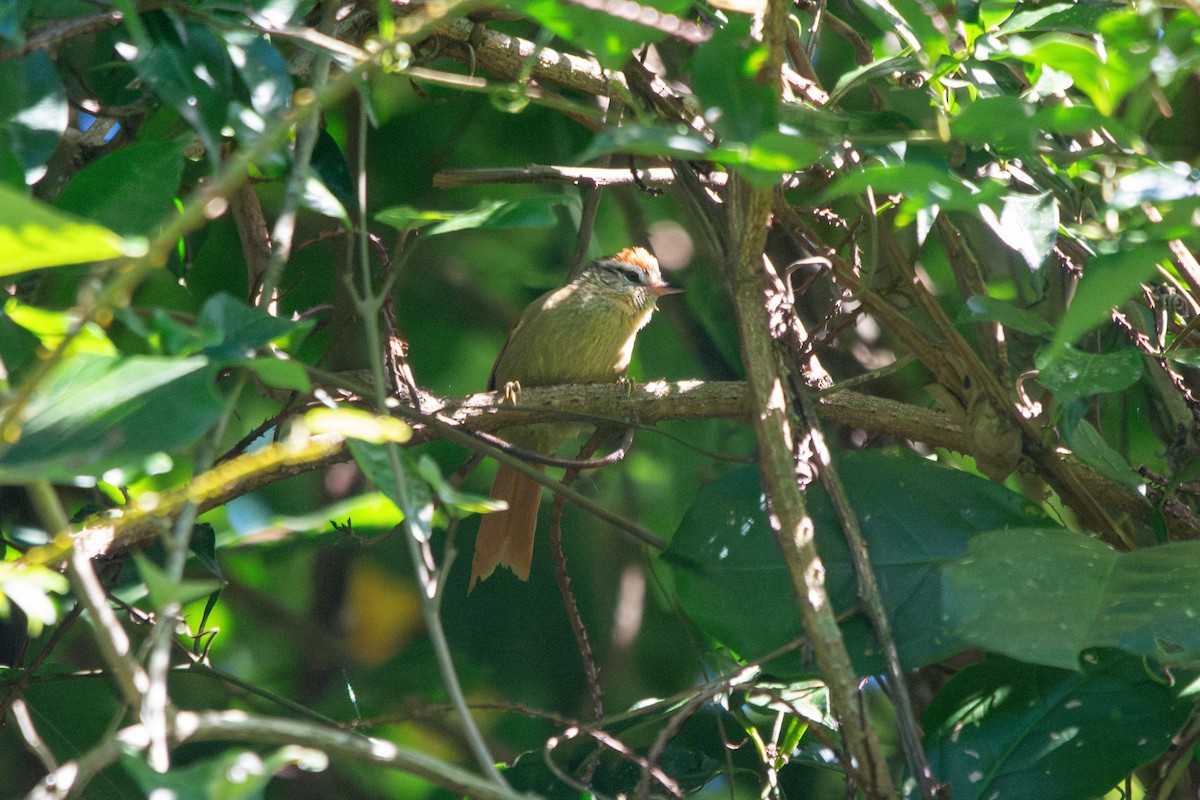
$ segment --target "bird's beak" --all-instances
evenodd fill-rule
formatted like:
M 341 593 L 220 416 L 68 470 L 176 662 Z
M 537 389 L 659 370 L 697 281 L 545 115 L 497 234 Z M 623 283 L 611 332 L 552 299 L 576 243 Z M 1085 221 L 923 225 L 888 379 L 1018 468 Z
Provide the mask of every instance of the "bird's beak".
M 648 293 L 655 297 L 660 297 L 665 295 L 682 293 L 684 289 L 671 286 L 665 283 L 661 283 L 647 287 Z

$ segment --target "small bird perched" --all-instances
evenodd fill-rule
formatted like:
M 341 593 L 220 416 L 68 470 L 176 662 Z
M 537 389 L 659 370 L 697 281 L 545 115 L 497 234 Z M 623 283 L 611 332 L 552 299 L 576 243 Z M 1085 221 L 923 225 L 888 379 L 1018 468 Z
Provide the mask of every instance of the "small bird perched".
M 488 389 L 578 383 L 608 383 L 623 380 L 629 365 L 637 332 L 651 319 L 657 297 L 680 291 L 663 282 L 657 260 L 646 250 L 637 246 L 594 261 L 569 283 L 540 297 L 525 309 L 497 358 L 489 380 Z M 519 579 L 528 580 L 542 486 L 512 468 L 500 465 L 492 486 L 491 498 L 506 501 L 509 509 L 484 515 L 479 529 L 472 565 L 469 593 L 478 581 L 489 577 L 498 565 L 510 568 Z M 509 442 L 526 450 L 551 455 L 578 432 L 581 426 L 568 423 L 549 423 L 520 426 L 504 432 Z

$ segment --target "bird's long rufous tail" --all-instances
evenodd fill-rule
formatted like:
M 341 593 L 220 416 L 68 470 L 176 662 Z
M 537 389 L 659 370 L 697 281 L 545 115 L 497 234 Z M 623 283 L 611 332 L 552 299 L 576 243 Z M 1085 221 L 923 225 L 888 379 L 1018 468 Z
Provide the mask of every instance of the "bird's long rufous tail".
M 541 497 L 541 485 L 512 468 L 500 465 L 491 489 L 491 498 L 506 501 L 509 509 L 484 515 L 477 536 L 468 593 L 472 591 L 477 581 L 487 579 L 499 565 L 507 567 L 521 580 L 528 580 L 530 569 L 538 511 Z

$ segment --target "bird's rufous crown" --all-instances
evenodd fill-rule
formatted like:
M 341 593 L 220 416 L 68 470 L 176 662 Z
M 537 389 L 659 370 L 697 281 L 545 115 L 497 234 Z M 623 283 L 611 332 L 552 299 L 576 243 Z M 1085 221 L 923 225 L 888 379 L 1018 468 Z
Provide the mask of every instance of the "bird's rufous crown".
M 658 265 L 657 261 L 654 256 L 645 249 L 641 247 L 634 247 L 624 249 L 615 254 L 611 259 L 635 266 L 649 273 L 653 273 L 656 269 Z

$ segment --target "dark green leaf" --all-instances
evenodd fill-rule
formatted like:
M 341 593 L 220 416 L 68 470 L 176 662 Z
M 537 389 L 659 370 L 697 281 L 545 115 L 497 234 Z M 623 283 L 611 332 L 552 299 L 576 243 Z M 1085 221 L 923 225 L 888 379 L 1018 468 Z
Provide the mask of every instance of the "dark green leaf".
M 184 168 L 183 145 L 172 142 L 138 142 L 111 152 L 80 170 L 64 188 L 56 203 L 59 208 L 97 222 L 123 235 L 153 235 L 175 210 L 173 204 Z
M 937 781 L 947 783 L 955 800 L 1083 800 L 1103 796 L 1133 770 L 1154 760 L 1168 748 L 1172 737 L 1187 718 L 1194 700 L 1183 696 L 1187 680 L 1156 677 L 1141 659 L 1104 651 L 1089 654 L 1083 661 L 1084 672 L 1033 666 L 995 656 L 962 670 L 943 688 L 923 719 L 930 766 Z
M 99 476 L 111 469 L 141 470 L 143 459 L 155 453 L 177 451 L 189 445 L 207 430 L 222 409 L 213 384 L 217 368 L 205 358 L 115 357 L 81 354 L 56 366 L 28 408 L 28 419 L 17 442 L 0 452 L 0 481 L 22 483 L 37 479 L 71 483 L 80 475 Z
M 1104 440 L 1099 431 L 1084 418 L 1065 428 L 1064 437 L 1067 445 L 1080 460 L 1101 474 L 1115 481 L 1139 492 L 1144 488 L 1145 481 L 1133 468 L 1125 458 Z
M 1048 337 L 1054 329 L 1046 321 L 1034 314 L 1008 302 L 985 296 L 975 295 L 967 300 L 966 306 L 973 319 L 1000 323 L 1006 327 L 1030 335 Z
M 1062 355 L 1066 346 L 1108 317 L 1112 308 L 1120 305 L 1135 294 L 1143 282 L 1154 274 L 1158 262 L 1165 260 L 1169 254 L 1164 244 L 1134 245 L 1112 253 L 1099 255 L 1088 261 L 1072 301 L 1059 325 L 1052 347 L 1046 356 L 1050 361 Z
M 725 26 L 716 30 L 712 38 L 700 46 L 690 61 L 692 88 L 706 107 L 708 120 L 726 147 L 735 142 L 750 144 L 766 132 L 776 130 L 778 100 L 770 81 L 760 80 L 759 75 L 766 58 L 765 46 L 749 37 L 749 18 L 735 15 L 735 19 Z
M 348 214 L 356 217 L 358 213 L 358 199 L 352 175 L 345 157 L 340 148 L 327 131 L 321 130 L 313 149 L 311 160 L 313 170 L 319 180 L 340 205 L 341 210 L 331 214 L 320 208 L 313 208 L 336 218 L 349 220 Z
M 223 32 L 222 37 L 239 80 L 234 82 L 238 97 L 237 108 L 231 109 L 230 119 L 240 140 L 251 141 L 282 114 L 290 109 L 294 85 L 285 60 L 269 39 L 236 29 Z
M 138 573 L 146 586 L 151 603 L 160 608 L 170 603 L 185 604 L 206 596 L 222 588 L 224 582 L 215 580 L 183 580 L 179 581 L 172 579 L 147 557 L 135 552 L 132 556 L 137 567 Z
M 1138 351 L 1128 348 L 1102 354 L 1087 353 L 1067 346 L 1052 357 L 1050 348 L 1043 348 L 1035 355 L 1035 364 L 1039 369 L 1037 380 L 1061 399 L 1067 400 L 1099 394 L 1120 392 L 1136 383 L 1143 374 L 1142 358 Z
M 206 335 L 197 341 L 210 341 L 215 339 L 215 343 L 205 347 L 204 354 L 220 362 L 232 362 L 251 358 L 258 349 L 292 332 L 299 324 L 289 320 L 274 316 L 257 307 L 253 307 L 227 294 L 217 294 L 208 300 L 202 308 L 197 320 L 197 328 L 202 331 L 212 331 L 216 336 Z
M 1033 123 L 1034 107 L 1029 103 L 1012 95 L 1000 95 L 993 97 L 979 98 L 968 104 L 951 122 L 951 133 L 957 139 L 967 143 L 980 144 L 1018 149 L 1029 149 L 1039 128 Z
M 535 228 L 550 227 L 557 223 L 555 209 L 573 203 L 568 198 L 557 196 L 543 196 L 506 201 L 485 201 L 469 211 L 449 212 L 416 209 L 406 206 L 393 207 L 380 212 L 375 216 L 378 221 L 401 230 L 429 226 L 423 235 L 430 236 L 468 229 L 490 229 Z
M 962 640 L 949 627 L 949 609 L 941 602 L 941 566 L 963 555 L 970 537 L 980 531 L 1036 524 L 1042 517 L 1017 495 L 978 477 L 940 467 L 908 451 L 869 450 L 844 455 L 839 470 L 868 542 L 903 662 L 913 667 L 938 660 L 963 649 Z M 744 658 L 755 658 L 788 643 L 801 633 L 791 582 L 765 515 L 757 470 L 749 468 L 732 473 L 708 487 L 693 503 L 664 555 L 673 571 L 681 602 L 688 616 L 705 631 Z M 827 588 L 838 612 L 850 611 L 858 602 L 852 566 L 842 532 L 824 491 L 818 484 L 807 491 L 808 509 L 815 526 L 817 547 L 826 568 Z M 861 619 L 851 622 L 852 646 L 861 665 L 873 664 L 877 654 Z
M 216 157 L 231 98 L 232 64 L 222 44 L 210 28 L 197 20 L 181 18 L 171 11 L 151 11 L 141 16 L 153 41 L 149 50 L 136 56 L 135 65 L 139 74 L 165 102 L 172 106 L 194 129 L 212 158 Z
M 12 152 L 22 169 L 26 183 L 34 183 L 44 175 L 46 162 L 59 145 L 60 137 L 67 127 L 69 119 L 66 93 L 59 79 L 53 63 L 44 51 L 39 50 L 26 56 L 0 60 L 0 86 L 6 87 L 0 93 L 0 151 Z

